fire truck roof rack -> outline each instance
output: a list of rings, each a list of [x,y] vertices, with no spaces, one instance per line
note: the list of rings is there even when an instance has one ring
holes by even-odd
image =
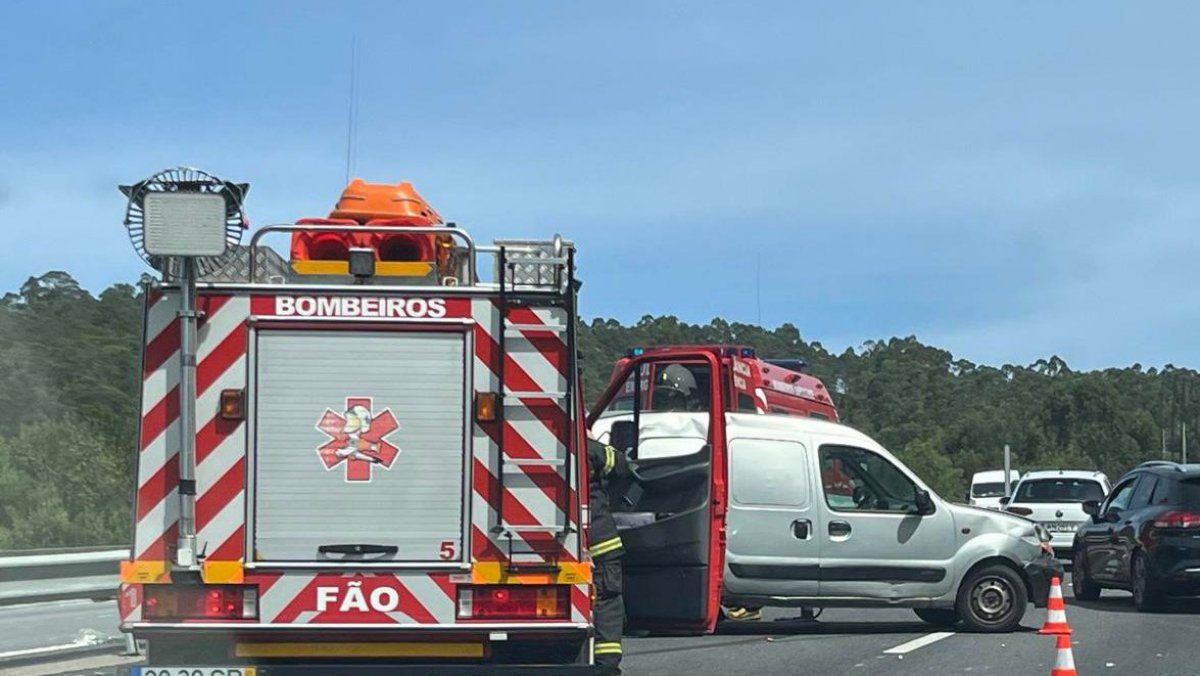
[[[430,236],[449,236],[455,243],[451,258],[453,271],[437,280],[442,287],[462,287],[493,292],[519,295],[526,293],[567,296],[574,293],[573,243],[558,236],[545,240],[498,240],[492,245],[478,245],[466,230],[458,227],[442,226],[346,225],[304,222],[266,225],[256,230],[245,250],[223,269],[205,277],[207,283],[290,285],[307,285],[313,283],[291,273],[282,257],[261,241],[266,235],[274,233],[318,232],[349,233],[401,233]],[[507,328],[517,331],[536,330],[563,333],[567,327],[555,325],[530,325],[510,323]],[[482,256],[493,257],[491,282],[479,279],[479,261]],[[423,285],[411,283],[398,283],[386,277],[369,282],[374,286],[405,287]],[[322,277],[320,286],[352,286],[363,282],[348,278],[341,282]]]

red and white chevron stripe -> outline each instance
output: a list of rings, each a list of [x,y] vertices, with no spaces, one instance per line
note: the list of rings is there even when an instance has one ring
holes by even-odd
[[[242,540],[245,446],[243,423],[220,420],[217,415],[221,389],[246,387],[247,319],[249,315],[249,299],[245,296],[205,295],[198,298],[198,307],[203,314],[197,334],[196,473],[197,488],[196,521],[199,550],[210,560],[236,561],[244,556]],[[178,507],[179,369],[179,321],[175,315],[178,296],[158,294],[148,299],[143,372],[142,409],[134,546],[137,560],[165,560],[177,534]]]
[[[498,474],[502,465],[497,443],[502,437],[507,460],[558,460],[567,458],[569,446],[569,418],[559,395],[566,390],[567,350],[560,337],[551,330],[523,329],[505,336],[505,355],[499,355],[499,336],[506,323],[525,326],[566,324],[565,311],[559,308],[533,309],[525,307],[510,308],[507,322],[501,320],[498,304],[489,297],[472,302],[472,317],[475,321],[475,390],[498,392],[500,363],[504,360],[506,399],[504,429],[500,431],[498,423],[476,423],[474,438],[474,483],[476,498],[473,526],[476,558],[482,560],[506,558],[510,545],[505,539],[495,536],[492,527],[498,524],[496,509],[502,499],[505,526],[529,526],[577,523],[578,516],[572,508],[567,516],[561,513],[562,495],[565,491],[574,505],[575,476],[564,482],[558,468],[552,465],[524,465],[505,474],[503,497],[500,493]],[[544,559],[577,560],[579,551],[578,526],[574,526],[565,542],[557,542],[551,533],[523,532],[511,551]],[[546,397],[526,396],[531,393],[548,393]]]

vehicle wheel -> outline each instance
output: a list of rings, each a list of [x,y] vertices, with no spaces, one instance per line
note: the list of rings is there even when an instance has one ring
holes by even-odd
[[[1085,552],[1077,548],[1073,556],[1071,573],[1073,594],[1076,599],[1086,601],[1093,601],[1099,599],[1102,589],[1087,573]]]
[[[956,610],[952,609],[936,608],[918,608],[913,610],[919,618],[925,622],[940,627],[951,627],[959,623],[960,619]]]
[[[1150,578],[1149,568],[1144,556],[1136,553],[1132,563],[1132,588],[1135,609],[1139,612],[1155,612],[1162,606],[1162,596],[1160,591]]]
[[[995,633],[1012,631],[1018,626],[1026,611],[1028,596],[1025,584],[1017,572],[1001,563],[984,567],[970,574],[959,588],[956,604],[957,614],[967,629],[977,632]]]

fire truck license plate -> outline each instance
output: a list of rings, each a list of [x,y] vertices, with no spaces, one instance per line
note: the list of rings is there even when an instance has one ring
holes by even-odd
[[[255,676],[255,667],[132,667],[130,676]]]

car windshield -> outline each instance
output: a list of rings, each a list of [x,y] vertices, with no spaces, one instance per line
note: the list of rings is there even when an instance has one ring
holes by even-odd
[[[1104,499],[1104,491],[1102,485],[1095,480],[1062,478],[1050,478],[1044,479],[1028,480],[1020,483],[1012,502],[1036,503],[1081,502],[1089,500],[1095,500],[1099,501]]]
[[[1005,488],[1002,482],[975,483],[972,489],[972,496],[979,498],[988,498],[1001,497],[1005,495]]]

